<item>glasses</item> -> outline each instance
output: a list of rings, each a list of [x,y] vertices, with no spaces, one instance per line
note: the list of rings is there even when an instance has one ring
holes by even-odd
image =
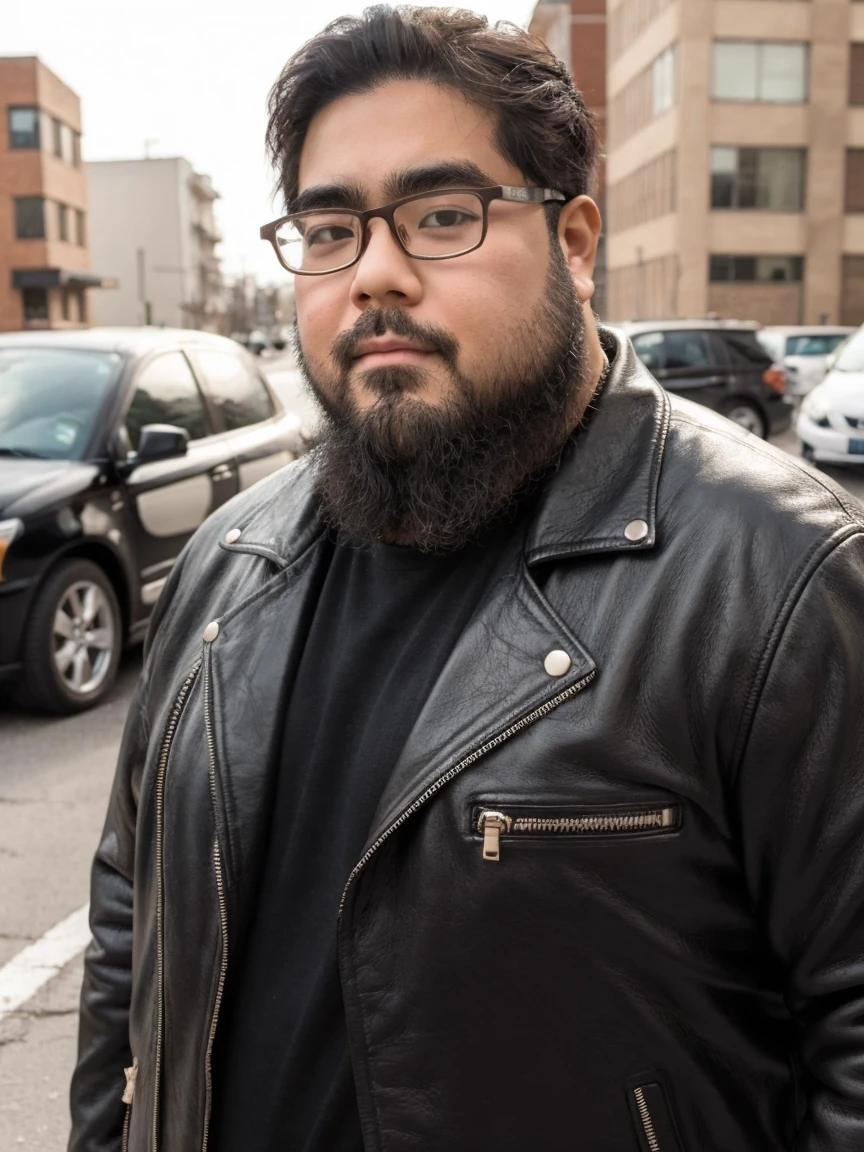
[[[446,189],[412,195],[367,212],[348,209],[313,209],[288,215],[261,227],[260,236],[271,243],[282,266],[294,274],[321,275],[346,269],[358,261],[367,244],[369,220],[380,217],[385,220],[398,244],[409,257],[421,260],[449,259],[469,253],[482,245],[488,229],[488,205],[494,200],[522,203],[566,202],[567,196],[547,188],[498,186],[475,189]]]

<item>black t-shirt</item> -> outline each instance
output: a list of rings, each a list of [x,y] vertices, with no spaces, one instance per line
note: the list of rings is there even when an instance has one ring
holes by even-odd
[[[485,542],[442,557],[384,544],[366,552],[338,543],[328,545],[331,557],[287,704],[280,771],[258,904],[241,956],[229,972],[214,1061],[213,1152],[363,1152],[336,954],[337,911],[346,880],[362,853],[381,794],[422,706],[481,595],[507,534],[506,530]]]

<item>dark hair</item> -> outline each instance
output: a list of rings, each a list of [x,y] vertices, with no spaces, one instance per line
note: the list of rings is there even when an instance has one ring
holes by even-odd
[[[297,194],[300,155],[311,120],[323,107],[344,96],[371,90],[392,79],[418,79],[455,88],[469,101],[492,112],[497,122],[494,141],[501,155],[517,167],[528,182],[557,189],[572,198],[590,191],[599,148],[595,122],[565,65],[555,57],[542,40],[505,21],[490,26],[486,18],[462,9],[379,6],[366,9],[361,17],[340,17],[307,42],[288,62],[270,92],[267,145],[287,207]]]

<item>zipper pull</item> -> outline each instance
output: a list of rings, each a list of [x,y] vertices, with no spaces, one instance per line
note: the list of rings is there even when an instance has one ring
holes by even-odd
[[[498,861],[500,857],[500,836],[502,832],[509,832],[512,825],[512,818],[500,812],[491,810],[483,810],[478,819],[478,829],[482,831],[484,836],[482,856],[484,860]]]
[[[134,1057],[132,1066],[128,1068],[124,1068],[124,1072],[126,1079],[126,1085],[122,1097],[122,1102],[130,1106],[133,1100],[138,1071],[138,1058]]]

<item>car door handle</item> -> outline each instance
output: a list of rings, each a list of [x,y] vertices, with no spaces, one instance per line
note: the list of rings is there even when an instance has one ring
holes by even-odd
[[[232,478],[235,472],[228,464],[222,464],[213,469],[211,475],[214,480],[220,480]]]

